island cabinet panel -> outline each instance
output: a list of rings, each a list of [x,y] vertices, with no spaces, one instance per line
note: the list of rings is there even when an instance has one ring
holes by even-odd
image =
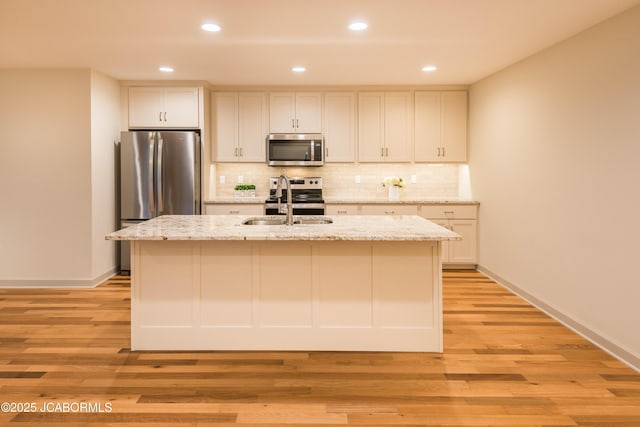
[[[141,285],[134,288],[135,294],[131,297],[139,303],[132,315],[132,321],[138,320],[141,327],[191,328],[194,311],[194,290],[200,277],[194,269],[198,261],[194,257],[194,247],[187,242],[174,242],[170,245],[166,245],[161,242],[133,242],[132,249],[136,263],[132,267],[132,279]]]
[[[134,241],[132,288],[132,350],[303,350],[336,351],[442,351],[441,286],[440,241],[320,241],[290,240],[256,241],[244,240],[164,241]]]
[[[433,265],[424,263],[424,260],[439,255],[433,246],[427,246],[419,244],[390,244],[374,248],[373,281],[373,286],[380,312],[375,316],[381,328],[421,328],[434,329],[438,323],[434,313],[434,300],[437,296],[434,291],[434,284],[425,282],[424,277],[431,277]],[[421,274],[414,273],[421,270]],[[388,285],[395,282],[394,286]]]
[[[295,328],[312,326],[311,244],[291,243],[279,244],[260,245],[257,257],[259,273],[259,294],[256,302],[259,308],[257,323],[263,327],[291,327]]]
[[[253,268],[252,247],[241,242],[229,242],[225,245],[202,245],[201,254],[201,314],[200,318],[202,327],[217,327],[221,326],[238,327],[251,327],[253,322]]]
[[[372,251],[370,245],[355,245],[326,244],[317,246],[317,272],[319,276],[319,282],[317,299],[318,319],[319,328],[372,327],[374,306],[372,280]]]

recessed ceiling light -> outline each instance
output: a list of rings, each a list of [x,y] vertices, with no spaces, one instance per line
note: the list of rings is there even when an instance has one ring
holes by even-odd
[[[437,67],[432,65],[427,65],[429,66],[424,66],[422,69],[422,71],[427,72],[432,72],[437,70]]]
[[[221,27],[217,24],[211,23],[206,23],[201,26],[201,27],[204,31],[213,32],[217,32],[221,31]]]
[[[361,21],[357,21],[350,24],[349,25],[349,29],[353,31],[362,31],[368,28],[368,24],[365,22]]]
[[[294,66],[293,68],[292,66],[292,71],[296,73],[302,73],[306,71],[306,68],[302,66]]]
[[[159,66],[159,71],[166,73],[170,73],[174,71],[174,68],[173,68],[169,66],[161,66],[160,68]]]

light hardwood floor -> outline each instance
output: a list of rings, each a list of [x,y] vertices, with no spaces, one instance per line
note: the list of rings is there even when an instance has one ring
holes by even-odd
[[[129,351],[129,279],[117,276],[94,290],[0,290],[0,401],[37,412],[6,412],[6,406],[0,414],[0,425],[129,426],[295,426],[530,426],[640,426],[640,375],[479,273],[466,271],[445,272],[444,303],[445,353],[269,352],[133,352]],[[92,403],[81,412],[80,402]]]

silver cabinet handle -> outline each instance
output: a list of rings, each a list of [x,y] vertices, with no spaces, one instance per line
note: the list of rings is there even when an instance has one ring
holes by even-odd
[[[437,157],[440,157],[441,155],[441,147],[438,147],[437,150]]]
[[[299,123],[298,119],[295,120],[296,124],[296,128],[299,128]]]
[[[340,214],[347,214],[347,211],[345,210],[338,210],[337,213]]]
[[[446,157],[446,154],[445,147],[442,147],[442,157]]]
[[[239,214],[239,210],[231,210],[230,209],[229,214]]]
[[[162,112],[159,112],[159,121],[162,122]]]
[[[391,215],[395,214],[395,211],[394,210],[390,211],[386,211],[385,209],[385,214]]]
[[[292,118],[292,128],[295,129],[295,119]]]
[[[239,149],[239,156],[242,157],[243,157],[243,149],[241,146]]]
[[[381,157],[384,157],[384,147],[381,147]]]
[[[388,157],[389,153],[388,148],[385,148],[385,156]]]

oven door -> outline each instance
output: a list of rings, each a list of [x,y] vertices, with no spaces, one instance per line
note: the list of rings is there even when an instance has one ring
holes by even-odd
[[[293,203],[293,215],[325,215],[325,207],[324,203]],[[265,215],[285,215],[279,213],[277,207],[277,203],[265,203]],[[285,204],[282,205],[286,206]]]

